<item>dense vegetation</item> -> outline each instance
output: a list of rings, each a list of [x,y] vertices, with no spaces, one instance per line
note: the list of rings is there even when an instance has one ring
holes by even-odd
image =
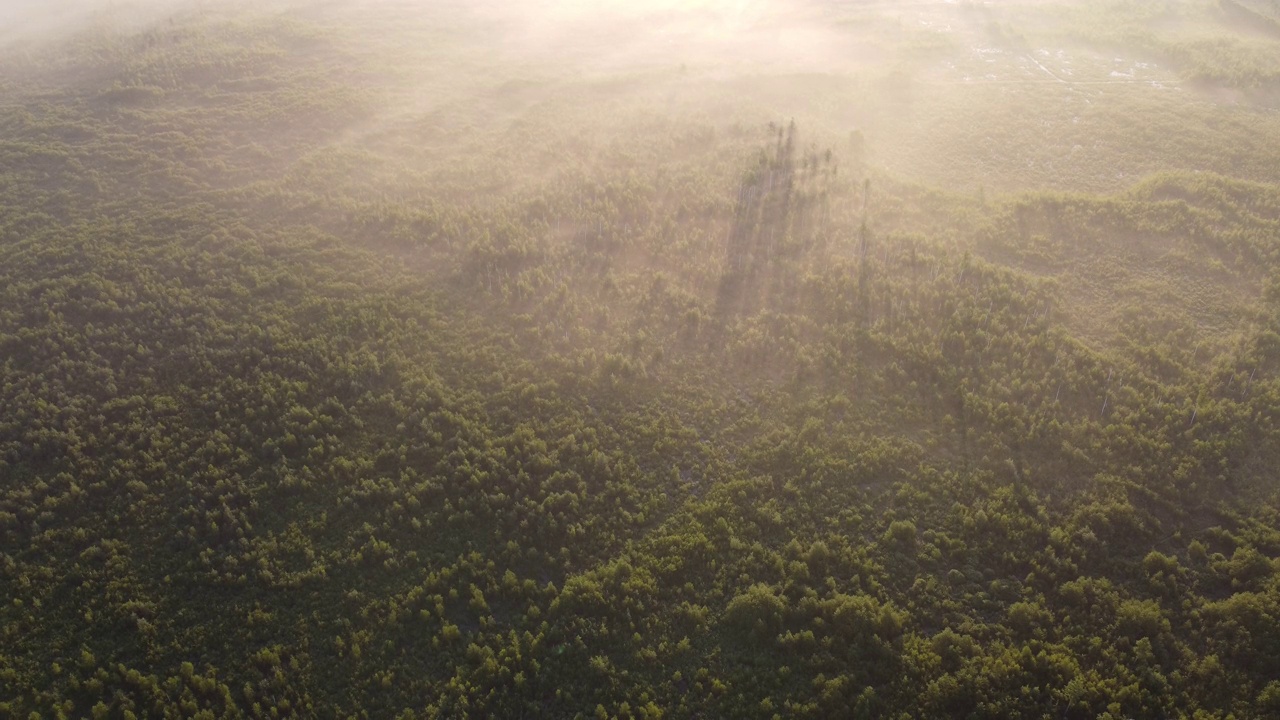
[[[7,46],[0,60],[0,717],[1266,717],[1280,714],[1280,243],[1280,125],[1264,104],[1280,65],[1267,2],[1099,4],[1110,26],[1043,4],[946,9],[1002,54],[1065,36],[1102,55],[1119,43],[1173,63],[1182,89],[1058,83],[947,85],[952,36],[921,35],[914,23],[854,8],[844,31],[898,52],[893,69],[777,77],[696,60],[618,67],[498,47],[501,22],[469,7],[193,11],[139,26],[89,25],[71,37]],[[1089,105],[1081,135],[1045,138],[1046,100]],[[1000,152],[972,139],[1001,125]],[[1150,111],[1152,125],[1121,121]]]

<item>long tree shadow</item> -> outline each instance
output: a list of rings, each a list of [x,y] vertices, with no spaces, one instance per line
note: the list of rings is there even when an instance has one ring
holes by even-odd
[[[724,264],[717,295],[716,312],[720,319],[757,310],[787,290],[789,277],[787,261],[795,259],[818,243],[829,215],[830,190],[839,169],[830,149],[820,154],[815,149],[798,155],[796,126],[793,120],[787,127],[770,123],[771,143],[760,151],[757,161],[745,174],[739,186],[732,224],[725,246]]]

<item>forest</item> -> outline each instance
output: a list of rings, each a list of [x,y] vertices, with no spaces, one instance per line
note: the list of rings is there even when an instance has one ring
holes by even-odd
[[[418,0],[18,2],[0,12],[0,719],[73,718],[1175,718],[1217,720],[1280,717],[1280,4],[1266,0],[1122,0],[961,2]]]

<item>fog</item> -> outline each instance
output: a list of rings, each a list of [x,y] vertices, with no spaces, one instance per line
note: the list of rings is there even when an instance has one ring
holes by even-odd
[[[0,5],[0,47],[13,46],[30,47],[53,41],[63,40],[89,30],[134,32],[186,12],[208,8],[210,4],[204,0],[8,0]]]
[[[270,0],[256,3],[165,0],[94,2],[17,0],[0,5],[0,47],[57,52],[57,43],[92,32],[97,37],[126,36],[159,26],[214,21],[308,23],[357,63],[367,105],[336,142],[356,147],[434,128],[437,140],[417,143],[422,163],[443,161],[442,148],[491,148],[497,135],[521,128],[526,137],[512,152],[529,154],[528,133],[598,144],[633,133],[639,118],[723,128],[797,120],[813,141],[845,152],[853,135],[873,166],[898,176],[966,191],[1036,187],[1099,190],[1120,188],[1148,171],[1168,166],[1170,156],[1132,151],[1150,141],[1139,115],[1161,122],[1172,113],[1215,114],[1220,104],[1260,104],[1268,99],[1235,77],[1257,52],[1235,35],[1241,23],[1223,15],[1214,3],[1184,0],[1142,6],[1021,1],[988,2],[853,3],[779,0],[462,2],[449,0]]]

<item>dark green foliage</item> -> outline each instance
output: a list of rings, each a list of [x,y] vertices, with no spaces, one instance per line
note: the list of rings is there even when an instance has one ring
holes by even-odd
[[[139,33],[89,33],[57,52],[6,55],[6,99],[0,114],[0,717],[1247,717],[1280,712],[1280,526],[1274,477],[1280,443],[1280,300],[1276,237],[1280,192],[1271,184],[1182,171],[1157,174],[1115,196],[1026,192],[979,202],[873,175],[844,178],[838,165],[866,170],[864,135],[847,150],[806,145],[795,123],[748,126],[634,114],[602,127],[586,122],[576,96],[505,126],[483,124],[494,108],[475,109],[473,129],[386,120],[377,109],[404,90],[390,69],[354,51],[326,18],[286,16],[240,24],[205,14]],[[612,89],[572,89],[595,101]]]

